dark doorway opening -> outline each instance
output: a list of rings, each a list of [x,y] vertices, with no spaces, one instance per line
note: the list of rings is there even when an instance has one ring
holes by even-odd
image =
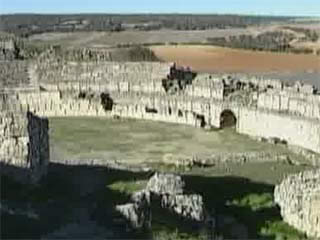
[[[220,128],[226,128],[235,127],[237,123],[237,119],[234,113],[230,110],[225,110],[221,113],[220,118]]]
[[[197,114],[196,116],[197,122],[197,126],[202,127],[200,128],[204,128],[206,124],[205,119],[206,118],[202,115]]]
[[[145,107],[145,112],[148,113],[154,113],[155,114],[159,112],[157,110],[153,108]]]

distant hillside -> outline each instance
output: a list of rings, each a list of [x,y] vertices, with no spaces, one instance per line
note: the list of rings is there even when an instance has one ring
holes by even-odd
[[[256,16],[226,15],[203,15],[181,14],[137,14],[133,15],[99,14],[89,14],[61,15],[53,14],[49,15],[29,14],[16,14],[12,15],[0,15],[0,31],[4,31],[14,33],[21,36],[27,36],[38,33],[47,32],[62,32],[85,31],[122,31],[127,29],[146,30],[157,30],[163,28],[178,30],[201,30],[219,28],[219,29],[230,28],[237,28],[246,27],[252,25],[256,25],[267,24],[273,22],[287,22],[294,19],[293,17]]]

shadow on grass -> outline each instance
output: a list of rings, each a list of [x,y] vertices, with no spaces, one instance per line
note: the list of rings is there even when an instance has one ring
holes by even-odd
[[[136,173],[127,171],[113,170],[103,167],[81,166],[70,166],[50,163],[48,175],[38,187],[24,186],[14,182],[5,176],[1,178],[1,200],[5,200],[17,202],[30,202],[40,215],[39,220],[31,220],[24,216],[1,214],[1,238],[22,238],[35,239],[54,231],[71,222],[83,220],[76,213],[83,208],[87,209],[91,220],[107,230],[111,229],[114,234],[112,238],[122,239],[126,238],[149,239],[159,230],[167,230],[171,232],[177,230],[182,233],[193,234],[197,231],[192,224],[157,207],[153,208],[152,218],[153,224],[151,231],[127,232],[125,222],[114,209],[115,205],[129,202],[130,197],[128,193],[110,189],[106,186],[120,181],[125,183],[149,179],[150,173]],[[263,237],[260,233],[261,228],[265,227],[268,221],[280,221],[281,217],[277,207],[273,206],[267,208],[253,209],[249,206],[241,206],[235,205],[227,206],[226,202],[242,199],[251,194],[273,194],[273,186],[261,183],[256,183],[241,177],[213,177],[185,175],[187,191],[200,193],[204,198],[207,210],[215,209],[215,214],[233,216],[241,223],[247,226],[250,238],[274,239],[276,236]],[[69,234],[66,238],[73,238]]]
[[[231,216],[237,219],[238,222],[245,225],[248,230],[248,235],[250,239],[275,239],[277,234],[283,235],[283,232],[276,232],[280,229],[270,229],[272,223],[281,223],[281,227],[286,229],[285,235],[292,239],[301,239],[305,236],[280,221],[282,221],[280,210],[273,202],[273,198],[274,186],[269,184],[254,182],[248,179],[241,177],[228,176],[218,177],[197,176],[193,175],[189,176],[188,175],[183,177],[185,178],[187,189],[191,192],[195,192],[204,196],[205,205],[208,210],[214,209],[216,215],[221,216]],[[230,238],[228,229],[218,229],[224,237]],[[270,230],[268,233],[262,234],[264,228]],[[263,199],[266,195],[269,199]]]
[[[120,204],[128,201],[129,197],[127,194],[113,191],[105,186],[118,181],[133,181],[142,179],[146,179],[150,176],[145,173],[136,173],[125,171],[110,170],[104,167],[78,166],[74,166],[50,163],[48,175],[39,186],[31,186],[18,183],[8,177],[1,175],[1,201],[8,203],[10,209],[13,204],[15,209],[17,205],[19,209],[24,208],[26,203],[39,214],[39,219],[31,219],[24,215],[10,215],[5,213],[1,214],[1,239],[35,239],[54,231],[67,224],[75,221],[82,222],[74,216],[77,210],[83,208],[88,209],[89,215],[89,219],[105,225],[104,227],[109,229],[113,227],[112,219],[115,213],[114,208],[115,204]],[[117,227],[116,237],[123,238],[129,238],[124,230]]]

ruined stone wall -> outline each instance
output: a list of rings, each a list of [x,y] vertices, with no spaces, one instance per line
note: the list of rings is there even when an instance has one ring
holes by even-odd
[[[297,93],[285,91],[277,92],[279,91],[267,91],[269,92],[259,94],[258,103],[258,108],[267,109],[294,115],[301,116],[314,119],[320,119],[320,95],[311,94]]]
[[[1,174],[6,174],[14,177],[19,181],[27,183],[35,183],[39,181],[42,176],[46,174],[49,161],[49,148],[48,125],[48,120],[44,118],[40,118],[29,112],[23,111],[2,111],[0,117],[0,154]]]
[[[281,82],[273,79],[264,79],[255,77],[200,74],[182,90],[172,95],[167,93],[164,89],[162,81],[169,74],[171,64],[163,63],[128,63],[106,62],[67,62],[51,64],[40,62],[35,66],[34,75],[42,87],[57,94],[72,92],[76,94],[80,92],[93,93],[100,93],[105,92],[109,93],[114,102],[113,109],[108,112],[104,111],[99,98],[93,99],[77,99],[77,97],[56,96],[49,99],[37,96],[30,98],[36,100],[25,100],[39,115],[56,116],[117,116],[180,123],[201,127],[210,126],[219,128],[221,123],[221,113],[225,110],[231,110],[237,119],[237,131],[243,133],[254,136],[275,137],[285,140],[290,144],[297,145],[316,152],[320,152],[319,132],[320,106],[320,95],[316,95],[312,87],[299,84],[288,86]],[[37,103],[37,99],[43,99],[44,105]]]
[[[13,60],[15,59],[17,55],[15,43],[13,39],[9,37],[1,37],[0,35],[0,60]]]
[[[0,90],[2,90],[8,88],[15,88],[24,87],[28,85],[30,85],[30,81],[28,73],[28,68],[29,64],[27,62],[23,61],[1,61],[0,66]]]
[[[308,237],[320,238],[320,169],[300,173],[295,175],[291,175],[284,179],[282,183],[276,186],[274,196],[275,202],[281,207],[281,214],[285,222],[286,222],[297,229],[306,233]]]
[[[279,81],[267,79],[239,77],[220,75],[200,74],[196,77],[180,91],[170,94],[165,91],[162,80],[166,78],[170,71],[171,64],[163,63],[146,63],[88,62],[66,62],[42,61],[28,67],[28,75],[33,86],[39,84],[40,91],[20,91],[17,95],[19,109],[26,109],[40,116],[116,116],[187,124],[199,127],[220,127],[221,121],[221,115],[224,110],[231,110],[237,119],[237,131],[253,136],[276,137],[285,140],[289,143],[319,152],[319,134],[319,95],[301,92],[301,86],[287,87]],[[113,101],[112,109],[105,110],[100,95],[102,93],[108,93]]]
[[[94,100],[91,101],[86,99],[72,98],[68,96],[63,96],[62,92],[56,91],[44,92],[38,91],[40,92],[27,92],[18,94],[19,102],[23,109],[27,109],[35,114],[39,116],[49,117],[80,116],[106,116],[106,113],[102,106],[100,101]]]
[[[258,109],[241,108],[239,117],[238,122],[237,132],[253,136],[258,136],[268,138],[275,137],[287,141],[288,144],[300,146],[307,149],[320,153],[320,121],[316,119],[311,119],[278,113],[273,111],[266,111]]]

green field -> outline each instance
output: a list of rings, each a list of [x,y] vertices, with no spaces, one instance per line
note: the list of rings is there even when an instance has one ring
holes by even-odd
[[[121,160],[132,163],[153,162],[161,162],[164,157],[172,156],[176,158],[190,157],[195,155],[201,157],[209,156],[214,153],[247,152],[255,152],[259,151],[289,153],[283,146],[277,146],[266,143],[260,143],[253,140],[248,137],[236,133],[231,129],[227,129],[219,131],[206,131],[189,126],[137,120],[117,120],[98,118],[50,118],[50,125],[51,156],[54,158],[75,158],[79,159],[94,158],[113,160]]]

